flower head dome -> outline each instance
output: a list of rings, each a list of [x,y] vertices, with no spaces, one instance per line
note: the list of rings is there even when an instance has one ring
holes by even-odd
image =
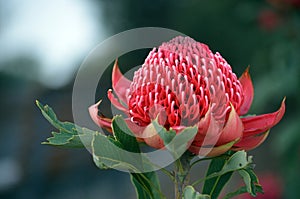
[[[129,106],[130,115],[133,121],[141,125],[148,125],[152,119],[163,112],[165,112],[165,122],[164,126],[168,128],[174,126],[183,125],[194,125],[206,114],[210,106],[214,104],[213,112],[215,117],[221,119],[229,112],[231,103],[238,113],[244,98],[241,84],[231,69],[230,65],[223,59],[219,53],[213,54],[206,45],[195,41],[188,37],[177,37],[172,40],[163,44],[157,49],[153,49],[149,54],[141,68],[136,71],[128,93],[127,101]]]

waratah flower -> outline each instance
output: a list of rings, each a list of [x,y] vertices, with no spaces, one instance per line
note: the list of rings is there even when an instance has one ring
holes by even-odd
[[[227,62],[218,52],[214,54],[205,44],[197,42],[188,37],[177,37],[162,45],[150,52],[141,68],[135,72],[132,82],[123,76],[116,60],[112,74],[112,83],[113,91],[108,89],[108,97],[113,105],[128,116],[125,120],[127,124],[139,141],[142,141],[154,148],[163,148],[165,144],[153,127],[151,122],[156,119],[167,129],[173,128],[179,134],[185,127],[197,125],[198,131],[188,149],[195,154],[210,156],[218,155],[230,150],[250,150],[261,144],[266,138],[270,128],[277,124],[283,116],[285,111],[284,99],[279,110],[273,113],[255,116],[244,116],[248,111],[252,103],[254,90],[248,69],[238,79]],[[111,131],[112,120],[97,112],[100,102],[90,107],[90,115],[96,124]]]

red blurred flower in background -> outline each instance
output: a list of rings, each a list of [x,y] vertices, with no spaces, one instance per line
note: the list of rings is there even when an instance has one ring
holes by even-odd
[[[267,0],[268,4],[269,3],[275,7],[281,9],[287,9],[289,7],[300,8],[300,0]]]
[[[269,9],[264,9],[259,13],[258,20],[259,26],[263,29],[269,31],[276,29],[280,24],[282,19],[280,18],[282,17],[273,10]]]
[[[221,154],[229,150],[250,150],[261,144],[267,138],[268,130],[279,122],[285,113],[285,104],[283,99],[280,109],[276,112],[257,116],[241,117],[247,113],[252,103],[254,91],[248,68],[239,79],[238,79],[225,59],[218,53],[213,54],[207,45],[197,42],[188,37],[177,37],[161,45],[158,49],[154,48],[149,54],[141,68],[136,71],[132,81],[125,78],[119,70],[117,60],[114,66],[112,76],[112,82],[113,90],[117,97],[109,89],[108,97],[113,105],[128,116],[125,120],[139,141],[143,141],[150,146],[156,148],[164,148],[164,143],[152,126],[151,121],[157,118],[159,123],[167,129],[173,128],[179,134],[186,126],[198,125],[198,132],[188,149],[192,152],[199,155],[213,156]],[[98,125],[111,131],[111,124],[112,120],[98,113],[99,102],[89,108],[91,117]]]

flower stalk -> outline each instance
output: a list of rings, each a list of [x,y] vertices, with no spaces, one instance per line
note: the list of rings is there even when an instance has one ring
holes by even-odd
[[[175,167],[174,171],[174,175],[175,183],[174,181],[175,191],[175,199],[181,199],[182,197],[184,188],[189,185],[190,180],[190,176],[189,173],[191,168],[191,164],[190,164],[193,157],[190,153],[186,152],[180,158],[176,160],[174,165]]]

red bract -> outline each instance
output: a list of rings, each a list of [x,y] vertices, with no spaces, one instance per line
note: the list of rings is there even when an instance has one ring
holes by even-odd
[[[239,80],[232,71],[231,67],[219,53],[212,53],[207,45],[197,42],[188,37],[177,37],[161,45],[158,49],[154,48],[149,54],[141,68],[135,72],[132,82],[125,78],[119,70],[117,60],[114,66],[112,76],[113,90],[117,97],[109,89],[108,97],[114,106],[129,116],[125,120],[130,128],[137,137],[139,141],[143,141],[154,148],[164,148],[164,143],[153,127],[151,121],[156,120],[167,129],[173,128],[179,134],[185,127],[198,125],[198,132],[188,149],[192,152],[199,155],[213,156],[218,155],[230,150],[249,150],[255,148],[263,142],[268,134],[268,130],[280,121],[285,111],[285,105],[283,101],[279,110],[273,113],[258,116],[240,117],[248,112],[253,99],[253,85],[247,68]],[[99,103],[90,107],[89,111],[92,118],[98,125],[111,131],[111,119],[98,114]]]

